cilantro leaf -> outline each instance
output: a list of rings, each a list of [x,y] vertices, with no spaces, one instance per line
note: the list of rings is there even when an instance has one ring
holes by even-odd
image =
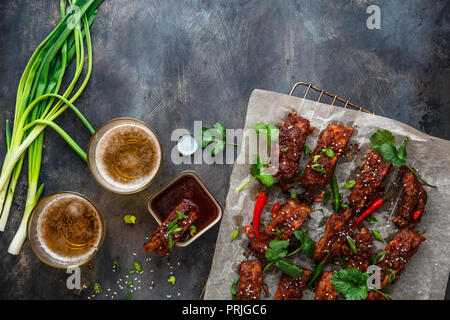
[[[288,252],[286,248],[289,246],[289,241],[285,240],[272,240],[269,245],[269,247],[266,251],[265,256],[268,261],[275,261],[283,258],[286,257],[286,256]]]
[[[385,162],[389,162],[393,159],[397,157],[397,151],[394,145],[388,144],[384,144],[379,147],[379,152],[378,152]]]
[[[251,166],[251,171],[250,169],[251,174],[263,183],[265,186],[270,187],[275,183],[275,180],[273,176],[269,174],[264,172],[264,171],[267,167],[267,165],[262,161],[261,157],[260,157],[256,155],[256,163]]]
[[[370,276],[366,273],[363,273],[357,269],[352,268],[348,268],[337,271],[331,277],[334,288],[338,293],[344,294],[347,300],[363,300],[367,298],[368,294],[367,284],[367,280]]]
[[[406,161],[407,154],[406,149],[407,143],[408,145],[409,140],[410,139],[406,138],[401,146],[398,148],[397,153],[397,158],[402,162]]]
[[[294,235],[300,242],[302,246],[302,251],[303,255],[309,258],[311,258],[312,257],[314,253],[315,243],[304,230],[296,230],[295,232],[294,230]]]
[[[208,131],[211,130],[207,127],[202,127],[196,138],[202,148],[204,148],[209,144],[215,140],[215,137]]]
[[[210,154],[211,156],[215,156],[220,152],[224,150],[226,142],[226,132],[225,127],[220,123],[218,122],[214,124],[213,128],[202,127],[200,132],[197,134],[196,138],[202,148],[206,148],[209,144],[213,143],[215,144],[211,147]]]
[[[211,147],[210,155],[213,156],[217,155],[218,154],[225,149],[225,142],[221,141],[216,141],[212,148]]]
[[[390,131],[386,130],[377,130],[377,132],[370,137],[370,142],[371,140],[372,144],[377,145],[388,144],[395,145],[395,138]]]
[[[226,132],[225,128],[221,123],[217,122],[213,125],[213,128],[217,130],[222,136],[223,137],[225,138],[226,136]]]
[[[256,125],[251,127],[257,132],[258,136],[259,135],[265,139],[270,146],[273,145],[274,142],[278,141],[279,135],[279,129],[275,126],[271,124],[259,123]]]
[[[274,266],[290,277],[297,279],[303,276],[304,274],[303,270],[298,267],[287,262],[283,260],[278,260],[274,262]]]

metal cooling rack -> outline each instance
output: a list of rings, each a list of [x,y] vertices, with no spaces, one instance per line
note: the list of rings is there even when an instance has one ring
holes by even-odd
[[[363,112],[369,113],[370,114],[374,114],[374,113],[368,110],[354,104],[345,99],[342,98],[332,93],[326,91],[320,88],[316,87],[309,83],[305,82],[298,82],[296,83],[295,83],[290,93],[291,96],[293,96],[295,91],[298,87],[302,86],[306,88],[305,91],[303,98],[311,100],[313,99],[308,98],[308,96],[311,92],[311,91],[315,91],[320,94],[319,95],[318,99],[316,101],[320,103],[324,95],[329,97],[333,99],[331,103],[332,106],[334,106],[336,102],[336,101],[340,102],[344,104],[343,108],[351,107]]]

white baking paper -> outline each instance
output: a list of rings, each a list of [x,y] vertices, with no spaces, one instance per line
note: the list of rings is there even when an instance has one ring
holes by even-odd
[[[336,175],[340,185],[351,179],[356,179],[361,166],[369,148],[369,138],[377,129],[387,129],[393,133],[399,146],[405,137],[409,137],[407,162],[415,168],[425,180],[437,186],[437,190],[425,187],[428,194],[426,210],[422,219],[415,229],[428,239],[420,247],[417,253],[406,265],[399,280],[391,286],[393,299],[443,299],[449,274],[450,264],[450,141],[427,135],[397,121],[347,108],[338,107],[273,92],[259,90],[255,90],[250,97],[244,131],[260,122],[271,123],[277,125],[281,125],[290,111],[296,110],[299,115],[310,120],[311,126],[318,128],[308,138],[306,144],[314,150],[318,133],[330,123],[336,123],[356,127],[350,143],[357,143],[361,151],[353,158],[341,158],[337,164]],[[249,240],[243,230],[243,226],[251,223],[256,194],[262,190],[260,182],[255,181],[240,193],[235,192],[250,176],[250,164],[235,164],[231,175],[229,190],[217,242],[211,270],[204,296],[205,299],[231,299],[230,286],[239,273],[238,268],[241,261],[255,259],[252,255],[247,258]],[[378,222],[368,225],[369,229],[376,229],[388,243],[399,229],[391,222],[401,200],[398,192],[393,194],[375,214],[379,218]],[[313,204],[312,209],[324,208],[324,213],[315,210],[301,229],[306,230],[316,242],[324,232],[326,222],[331,213],[331,205]],[[262,218],[268,224],[271,220],[271,204],[277,202],[281,204],[287,201],[288,197],[280,192],[279,187],[272,187]],[[264,283],[269,287],[270,296],[261,295],[261,299],[273,299],[281,273],[277,269],[264,274]],[[314,269],[314,260],[298,255],[290,261],[304,268]],[[381,252],[387,243],[374,241],[373,252]],[[237,226],[242,228],[238,238],[231,242],[231,237]],[[310,290],[305,290],[303,299],[313,299],[314,293]],[[394,181],[399,169],[393,166],[389,179]],[[244,152],[240,152],[236,163],[243,162]],[[344,199],[348,199],[349,191],[343,189]],[[325,270],[337,268],[330,264]],[[302,159],[302,168],[308,159]]]

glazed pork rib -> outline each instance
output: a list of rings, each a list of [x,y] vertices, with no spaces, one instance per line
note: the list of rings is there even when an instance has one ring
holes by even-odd
[[[358,269],[362,272],[366,271],[371,261],[371,255],[373,238],[369,230],[365,228],[361,228],[357,235],[353,236],[353,240],[354,240],[357,253],[355,254],[353,250],[350,249],[346,256],[347,264],[347,268],[354,268]]]
[[[259,300],[260,298],[262,279],[262,263],[258,260],[253,261],[247,261],[241,262],[240,267],[240,275],[237,294],[237,300]]]
[[[387,176],[392,162],[384,162],[381,156],[377,152],[372,150],[367,156],[364,166],[356,183],[349,197],[349,201],[356,214],[360,213],[370,204],[375,200],[380,190],[382,183]]]
[[[334,272],[324,272],[318,282],[316,287],[315,300],[337,300],[339,294],[334,288],[331,277],[332,276]]]
[[[301,184],[305,186],[307,190],[311,195],[318,187],[329,184],[337,162],[339,158],[343,153],[353,133],[354,128],[331,124],[322,132],[320,136],[313,154],[310,159],[301,178]],[[326,150],[328,150],[331,149],[332,153],[326,154]],[[331,157],[328,155],[334,155]]]
[[[279,139],[279,165],[277,173],[274,176],[282,190],[289,190],[292,186],[292,184],[296,177],[300,161],[301,156],[307,136],[315,129],[310,126],[310,121],[300,117],[295,112],[291,112],[286,119],[284,125],[280,128]]]
[[[278,287],[275,296],[274,300],[301,300],[303,294],[303,290],[305,289],[307,282],[311,276],[312,271],[307,269],[302,268],[304,275],[297,279],[290,277],[283,273],[280,278]]]
[[[397,233],[393,239],[388,244],[384,250],[386,253],[383,260],[382,260],[376,264],[381,268],[381,289],[391,282],[398,280],[401,271],[405,265],[417,251],[420,244],[426,240],[426,238],[416,234],[412,231],[408,229],[403,229]],[[384,296],[375,291],[370,291],[367,300],[387,300]]]
[[[401,228],[404,228],[412,225],[416,222],[419,221],[423,214],[427,200],[427,194],[422,185],[415,175],[407,167],[403,166],[400,169],[400,174],[402,181],[404,192],[401,205],[399,211],[398,216],[392,220],[394,223]]]
[[[347,268],[354,268],[358,269],[362,272],[366,271],[370,263],[373,238],[372,236],[366,228],[361,228],[359,233],[353,237],[357,251],[357,255],[350,249],[347,255]],[[315,300],[337,300],[339,293],[334,290],[334,285],[333,285],[331,277],[334,272],[324,272],[324,273],[319,280],[316,287],[316,291]]]
[[[260,236],[252,241],[250,248],[262,258],[265,256],[265,252],[271,241],[277,238],[277,232],[281,231],[282,240],[291,240],[293,236],[294,231],[299,229],[305,222],[311,210],[308,206],[295,200],[291,199],[281,207],[277,215],[267,227],[260,232]]]
[[[193,224],[197,219],[198,215],[198,207],[190,201],[185,199],[178,204],[175,209],[171,211],[166,219],[154,232],[149,242],[144,245],[144,250],[148,253],[153,251],[160,256],[165,256],[169,254],[171,250],[171,246],[175,245],[183,236],[185,233]],[[182,219],[178,219],[178,214],[180,213],[184,214]],[[179,230],[176,232],[169,232],[168,229],[175,230]],[[169,236],[173,240],[170,244]],[[177,227],[173,229],[174,226]]]
[[[352,211],[350,208],[346,208],[343,212],[332,214],[327,222],[326,226],[325,233],[317,243],[316,242],[313,258],[315,261],[320,262],[329,254],[328,258],[326,262],[329,262],[341,252],[342,245],[346,242],[347,235],[352,235],[352,228],[357,219],[356,216],[352,215]]]
[[[401,271],[405,265],[417,251],[421,243],[427,239],[417,234],[408,229],[403,229],[397,233],[393,239],[388,244],[384,250],[386,253],[383,260],[382,260],[376,264],[381,268],[381,289],[390,282],[389,278],[395,276],[395,280],[397,280]]]

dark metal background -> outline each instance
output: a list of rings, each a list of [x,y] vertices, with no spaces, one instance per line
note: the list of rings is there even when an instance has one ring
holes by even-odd
[[[5,232],[0,235],[0,298],[62,299],[85,298],[93,293],[92,284],[97,281],[108,291],[97,297],[119,299],[129,294],[129,289],[120,290],[117,282],[136,278],[134,298],[147,299],[196,299],[207,279],[218,229],[218,225],[190,247],[173,251],[170,261],[152,256],[148,262],[141,246],[157,225],[145,208],[146,196],[184,169],[196,170],[220,202],[224,204],[232,165],[174,166],[170,160],[170,152],[175,143],[170,141],[170,133],[177,128],[193,129],[193,120],[202,120],[208,127],[218,120],[228,128],[241,128],[244,124],[247,102],[252,90],[256,88],[288,93],[295,81],[306,81],[339,95],[378,114],[399,120],[429,134],[449,139],[450,5],[449,1],[377,1],[382,11],[382,30],[367,30],[366,25],[366,9],[373,1],[214,0],[183,1],[175,0],[104,0],[92,29],[94,53],[93,78],[76,104],[95,127],[114,117],[127,116],[141,119],[153,127],[161,137],[166,155],[161,175],[154,185],[139,194],[128,196],[115,195],[100,188],[90,175],[86,165],[55,133],[47,130],[41,179],[46,185],[45,194],[63,190],[73,190],[88,196],[104,210],[107,220],[107,235],[102,249],[93,261],[93,268],[82,267],[82,282],[89,287],[77,293],[66,290],[66,271],[53,269],[36,260],[27,243],[18,257],[5,253],[20,221],[26,194],[26,169],[16,193],[16,200]],[[0,0],[0,117],[1,133],[6,119],[13,120],[16,91],[20,77],[33,51],[57,23],[59,1]],[[57,121],[82,146],[87,146],[89,134],[72,113],[68,111]],[[145,273],[124,278],[135,259],[142,264]],[[137,215],[137,225],[125,225],[122,218],[126,214]],[[114,258],[120,257],[121,272],[111,272]],[[175,285],[166,282],[172,271],[177,280]],[[0,155],[5,153],[5,140],[0,138]]]

